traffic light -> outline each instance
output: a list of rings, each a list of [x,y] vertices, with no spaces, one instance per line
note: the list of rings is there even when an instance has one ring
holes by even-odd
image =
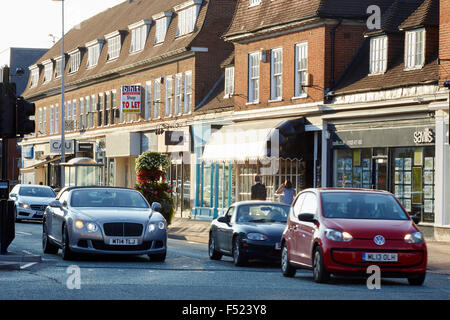
[[[0,138],[14,138],[16,135],[16,123],[15,119],[16,113],[16,88],[15,83],[0,83]]]
[[[34,133],[35,129],[35,120],[29,119],[29,117],[35,115],[35,104],[30,102],[26,100],[22,97],[17,97],[17,106],[16,129],[16,134],[22,137],[26,134]]]

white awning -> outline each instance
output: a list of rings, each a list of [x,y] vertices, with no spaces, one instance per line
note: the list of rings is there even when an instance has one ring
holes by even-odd
[[[212,133],[209,141],[206,145],[201,160],[208,162],[221,162],[225,161],[230,162],[236,161],[255,160],[267,159],[267,143],[273,136],[272,147],[278,152],[278,145],[279,141],[277,133],[273,131],[287,119],[272,119],[266,120],[239,122],[223,127],[219,130]]]

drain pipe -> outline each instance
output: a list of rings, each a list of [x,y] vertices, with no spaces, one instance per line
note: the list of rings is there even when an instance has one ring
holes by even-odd
[[[330,85],[330,89],[333,89],[335,85],[335,44],[336,32],[339,27],[342,23],[343,18],[339,18],[337,25],[336,25],[332,28],[330,32],[331,42],[331,74]]]

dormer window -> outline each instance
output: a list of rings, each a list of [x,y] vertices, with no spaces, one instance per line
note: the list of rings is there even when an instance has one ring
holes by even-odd
[[[61,71],[62,65],[62,57],[58,57],[56,58],[55,59],[55,79],[60,78],[62,74],[62,69]]]
[[[131,36],[132,36],[130,49],[130,53],[133,53],[138,52],[144,49],[148,33],[150,28],[150,25],[152,22],[151,18],[150,20],[142,20],[132,25],[128,26],[128,27],[131,31]]]
[[[197,20],[198,14],[200,10],[200,7],[202,3],[202,0],[192,0],[187,2],[186,2],[179,5],[174,8],[178,15],[178,24],[176,36],[182,36],[186,34],[190,33],[194,31]]]
[[[39,79],[39,67],[35,65],[29,68],[30,69],[31,75],[30,88],[33,88],[37,86]]]
[[[85,44],[88,50],[88,61],[87,68],[91,68],[96,66],[98,63],[103,44],[104,44],[104,40],[102,39],[97,39]]]
[[[76,50],[69,52],[69,68],[68,73],[73,73],[78,71],[81,61],[81,53],[79,49],[76,49]]]
[[[116,59],[119,57],[121,49],[121,42],[122,38],[121,37],[121,33],[118,31],[116,31],[105,36],[105,38],[108,43],[108,55],[107,59],[108,61]]]
[[[50,59],[43,62],[44,68],[44,76],[43,83],[47,83],[51,81],[52,80],[53,72],[53,61]]]
[[[164,42],[168,28],[170,21],[171,16],[172,18],[172,12],[166,11],[158,14],[152,17],[155,21],[156,28],[155,33],[155,37],[154,44],[158,44]]]
[[[387,68],[387,36],[382,36],[378,37],[370,38],[370,74],[381,74],[386,72]]]
[[[249,7],[251,7],[256,6],[261,4],[261,0],[249,0]]]
[[[405,69],[408,70],[420,69],[424,66],[425,58],[425,30],[424,28],[416,30],[406,32],[405,51]]]

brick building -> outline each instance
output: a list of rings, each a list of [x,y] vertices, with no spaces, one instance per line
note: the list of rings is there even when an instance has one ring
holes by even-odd
[[[179,185],[189,185],[190,175],[190,165],[185,166],[181,171],[182,159],[190,161],[189,123],[196,105],[202,101],[214,85],[222,71],[219,64],[232,52],[232,45],[223,41],[220,37],[229,25],[235,8],[235,0],[170,0],[164,1],[146,0],[142,1],[127,1],[86,20],[65,35],[65,55],[61,57],[61,42],[56,43],[43,57],[30,67],[31,76],[24,94],[26,99],[36,104],[36,133],[22,141],[23,147],[33,147],[34,153],[31,159],[26,159],[22,172],[24,181],[42,181],[46,184],[58,186],[60,179],[59,152],[51,152],[50,142],[61,138],[61,107],[65,114],[65,140],[73,144],[73,150],[66,152],[67,160],[82,157],[87,157],[105,165],[65,176],[66,185],[94,183],[130,187],[135,183],[135,160],[143,152],[148,150],[164,152],[176,155],[170,173],[170,178]],[[121,88],[125,85],[137,85],[141,90],[141,113],[125,113],[121,111]],[[65,100],[61,105],[61,68],[62,58],[65,62]],[[188,187],[185,194],[191,195]],[[172,141],[175,135],[177,142]]]

